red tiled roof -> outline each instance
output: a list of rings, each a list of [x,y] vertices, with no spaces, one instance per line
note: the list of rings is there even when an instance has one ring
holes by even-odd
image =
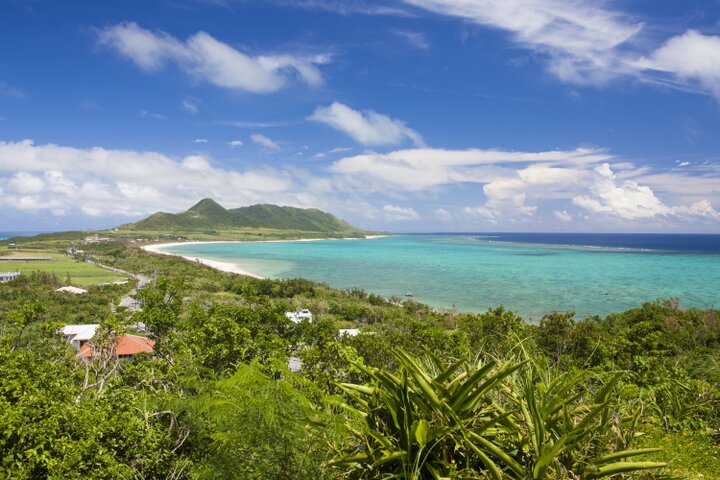
[[[115,352],[116,356],[127,356],[142,353],[152,353],[155,342],[149,338],[128,334],[123,334],[116,337]],[[77,354],[80,357],[88,358],[94,356],[94,348],[91,342],[86,342],[80,349]]]

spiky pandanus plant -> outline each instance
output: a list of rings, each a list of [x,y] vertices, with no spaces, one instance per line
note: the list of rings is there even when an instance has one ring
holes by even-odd
[[[524,363],[510,364],[498,369],[495,362],[472,364],[464,360],[446,367],[437,357],[431,357],[437,372],[431,373],[418,360],[399,350],[395,355],[401,368],[397,374],[356,363],[372,380],[372,385],[338,384],[353,400],[349,410],[361,418],[362,427],[354,431],[356,441],[352,447],[344,450],[333,464],[346,468],[351,477],[416,480],[447,478],[455,472],[464,471],[474,476],[489,470],[493,477],[500,478],[503,465],[515,465],[514,461],[494,440],[497,436],[509,433],[502,422],[511,413],[501,413],[497,407],[487,401],[503,379],[521,367]]]
[[[355,366],[365,372],[371,380],[369,385],[337,384],[352,399],[347,408],[360,422],[357,428],[351,428],[355,441],[341,450],[333,464],[344,468],[349,478],[415,480],[457,478],[529,479],[572,478],[592,479],[659,467],[665,464],[646,462],[627,462],[628,458],[655,451],[619,449],[610,439],[613,435],[612,388],[618,378],[613,378],[587,403],[587,373],[540,380],[540,369],[526,361],[503,364],[461,361],[448,365],[429,353],[431,368],[402,351],[394,353],[401,368],[396,374],[355,362]]]
[[[634,436],[625,434],[624,430],[634,430],[641,410],[622,418],[616,407],[616,396],[612,392],[622,374],[615,374],[604,380],[587,371],[558,373],[537,362],[529,362],[505,389],[509,399],[518,434],[515,448],[518,463],[522,465],[523,475],[515,478],[539,480],[544,479],[571,478],[594,479],[664,467],[664,463],[636,461],[627,461],[632,458],[659,451],[659,449],[632,449],[630,444]],[[601,383],[594,393],[590,392],[589,385]]]

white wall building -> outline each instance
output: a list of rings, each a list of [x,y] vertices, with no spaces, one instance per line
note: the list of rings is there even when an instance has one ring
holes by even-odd
[[[78,349],[93,338],[99,325],[97,324],[88,324],[84,325],[67,325],[63,327],[62,332],[68,342],[76,348]]]
[[[5,283],[15,279],[16,278],[20,275],[19,271],[15,272],[0,272],[0,283]]]
[[[312,313],[306,309],[298,309],[297,311],[291,312],[285,312],[286,318],[294,323],[300,323],[306,320],[312,324],[313,318]]]

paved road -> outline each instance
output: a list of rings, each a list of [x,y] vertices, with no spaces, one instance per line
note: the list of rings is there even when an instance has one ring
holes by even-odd
[[[138,282],[135,288],[122,298],[118,305],[132,309],[139,308],[138,302],[134,297],[138,290],[146,287],[150,282],[150,277],[140,274],[136,274],[114,267],[108,266],[92,260],[88,258],[87,262],[104,269],[117,273],[129,276],[137,280]]]

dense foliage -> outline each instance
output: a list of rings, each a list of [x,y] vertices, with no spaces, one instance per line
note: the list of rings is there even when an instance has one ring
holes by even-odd
[[[143,311],[130,312],[116,306],[133,285],[93,287],[85,297],[54,294],[59,279],[35,272],[0,287],[0,478],[109,478],[374,479],[497,478],[501,479],[656,478],[670,474],[711,476],[720,469],[717,444],[720,425],[720,317],[717,312],[681,308],[675,301],[659,301],[604,318],[575,319],[573,313],[553,313],[531,325],[503,306],[478,314],[438,311],[416,302],[401,303],[357,290],[344,292],[305,280],[259,280],[222,273],[181,259],[149,255],[131,244],[113,242],[89,247],[101,262],[157,279],[137,294]],[[79,360],[58,332],[62,324],[100,323],[95,343],[109,346],[120,332],[130,331],[140,322],[155,342],[155,353],[130,361],[117,360],[109,348],[88,361]],[[283,312],[300,307],[313,311],[315,323],[290,323]],[[363,327],[361,335],[338,337],[338,328]],[[294,374],[287,366],[291,357],[302,361],[302,369]]]

